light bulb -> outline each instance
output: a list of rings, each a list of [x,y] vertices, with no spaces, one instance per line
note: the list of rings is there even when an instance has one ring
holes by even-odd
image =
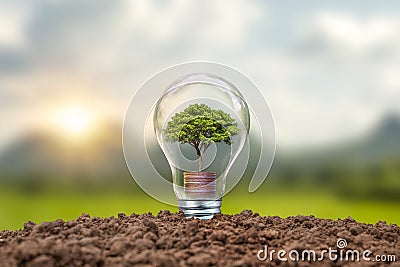
[[[173,187],[178,201],[178,206],[187,218],[194,217],[202,219],[211,219],[215,213],[219,213],[225,188],[227,173],[245,144],[248,135],[250,124],[250,117],[248,107],[242,95],[236,87],[228,81],[214,75],[205,73],[193,73],[177,80],[169,85],[157,102],[154,111],[154,128],[158,142],[168,161],[172,172]]]

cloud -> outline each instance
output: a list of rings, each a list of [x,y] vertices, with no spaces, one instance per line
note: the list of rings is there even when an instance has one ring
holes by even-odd
[[[124,76],[150,68],[153,72],[181,61],[198,59],[207,60],[215,60],[217,55],[236,52],[237,57],[241,55],[245,45],[251,39],[252,29],[265,14],[265,8],[260,8],[259,3],[252,1],[188,1],[176,0],[165,3],[157,1],[101,1],[40,1],[31,9],[32,17],[27,28],[27,35],[29,46],[23,61],[17,54],[14,58],[7,57],[8,65],[12,59],[18,60],[32,69],[49,69],[87,77],[100,76],[107,77],[110,82],[114,82]]]
[[[136,31],[145,33],[145,37],[161,42],[170,41],[186,41],[181,38],[187,38],[191,41],[193,46],[197,43],[203,44],[236,45],[242,43],[246,34],[252,26],[262,14],[261,10],[256,2],[239,0],[240,1],[192,1],[176,0],[163,4],[153,1],[137,1],[130,1],[126,21],[126,25]]]
[[[27,7],[18,3],[10,1],[2,1],[0,4],[0,47],[5,48],[12,48],[17,49],[23,48],[26,44],[26,27],[29,20],[29,13]]]
[[[374,14],[367,16],[358,16],[353,13],[323,10],[317,13],[306,28],[301,33],[302,44],[303,48],[307,47],[315,52],[324,51],[335,55],[340,54],[345,54],[352,57],[356,56],[360,57],[375,56],[381,57],[388,54],[399,53],[400,39],[399,33],[400,31],[400,20],[397,16],[393,16],[380,14]]]
[[[359,19],[358,20],[353,16],[343,14],[325,13],[317,15],[316,22],[319,27],[320,32],[325,35],[326,38],[341,45],[344,45],[357,50],[367,50],[381,45],[391,41],[396,38],[399,31],[399,25],[397,19],[382,17],[373,17],[365,20]]]
[[[389,111],[399,111],[398,104],[400,100],[400,81],[397,76],[400,59],[400,19],[387,13],[375,12],[364,14],[353,11],[341,11],[337,7],[327,10],[318,10],[308,17],[292,25],[291,45],[275,51],[253,52],[260,54],[253,67],[261,72],[256,76],[261,82],[260,86],[266,90],[277,123],[277,139],[279,144],[287,145],[310,144],[320,144],[358,136],[367,131],[383,116]]]

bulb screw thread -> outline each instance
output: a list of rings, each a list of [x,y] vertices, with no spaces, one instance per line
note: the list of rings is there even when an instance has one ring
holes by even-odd
[[[217,214],[221,213],[220,207],[221,208],[222,201],[221,199],[215,200],[192,200],[184,199],[186,200],[180,199],[182,200],[178,200],[178,208],[184,213],[186,218],[210,219],[215,215],[213,214]]]

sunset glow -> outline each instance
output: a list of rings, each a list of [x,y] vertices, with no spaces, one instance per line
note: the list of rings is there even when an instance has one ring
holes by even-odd
[[[76,106],[67,107],[62,109],[55,113],[55,122],[58,128],[69,137],[80,137],[87,134],[91,129],[93,127],[93,123],[94,119],[91,113],[83,108]]]

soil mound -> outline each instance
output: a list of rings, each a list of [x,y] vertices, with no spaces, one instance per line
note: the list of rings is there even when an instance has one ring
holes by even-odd
[[[133,214],[129,216],[119,213],[118,217],[102,218],[94,217],[84,214],[75,220],[65,222],[60,220],[38,224],[27,222],[21,231],[0,231],[0,266],[173,266],[340,266],[384,266],[389,265],[400,266],[400,229],[396,224],[388,225],[384,222],[379,222],[375,225],[359,223],[350,218],[340,220],[319,219],[312,216],[300,216],[284,218],[273,216],[263,217],[246,209],[238,215],[217,215],[210,220],[185,219],[182,213],[171,213],[167,211],[160,211],[156,217],[151,214]],[[336,251],[329,255],[329,248]],[[359,251],[359,262],[355,252]],[[323,249],[328,251],[322,255]],[[354,254],[354,261],[350,254]]]

